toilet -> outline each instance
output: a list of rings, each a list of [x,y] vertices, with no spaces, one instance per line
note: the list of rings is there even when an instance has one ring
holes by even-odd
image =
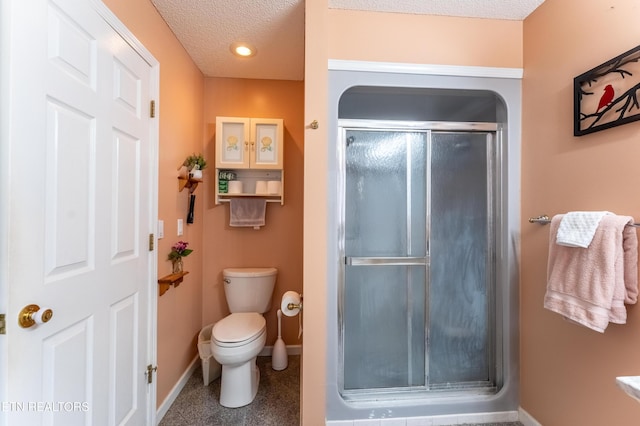
[[[257,393],[260,373],[256,363],[256,358],[266,344],[266,321],[262,314],[270,310],[277,272],[277,268],[225,268],[223,272],[224,289],[227,302],[231,314],[219,321],[213,326],[211,338],[211,352],[215,360],[222,365],[220,403],[224,407],[234,408],[251,404]]]

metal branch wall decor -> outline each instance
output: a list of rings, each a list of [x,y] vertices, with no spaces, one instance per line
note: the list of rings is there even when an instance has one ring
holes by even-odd
[[[574,78],[574,136],[580,136],[635,121],[640,119],[640,105],[638,99],[638,92],[640,88],[640,45]]]

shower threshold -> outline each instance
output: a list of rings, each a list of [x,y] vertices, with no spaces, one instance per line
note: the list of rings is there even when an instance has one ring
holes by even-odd
[[[457,383],[455,388],[441,386],[429,389],[423,386],[413,387],[355,390],[345,390],[341,392],[342,398],[349,403],[362,403],[386,401],[389,402],[405,402],[414,403],[421,401],[439,399],[454,399],[476,397],[490,397],[495,395],[498,391],[498,387],[478,384],[468,384],[463,388]]]

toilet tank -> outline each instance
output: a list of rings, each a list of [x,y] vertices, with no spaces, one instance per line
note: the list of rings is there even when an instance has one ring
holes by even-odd
[[[271,308],[272,295],[275,285],[277,270],[276,268],[225,268],[223,272],[224,288],[228,306],[231,313],[248,312],[267,313]]]

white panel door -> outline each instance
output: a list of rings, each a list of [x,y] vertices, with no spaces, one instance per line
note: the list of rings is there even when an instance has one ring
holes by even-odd
[[[156,219],[156,137],[149,111],[151,93],[156,93],[153,67],[103,17],[110,14],[101,3],[84,0],[3,0],[2,13],[9,13],[3,20],[12,26],[2,30],[4,71],[1,87],[10,89],[2,102],[4,122],[9,123],[8,137],[10,150],[9,203],[4,220],[9,234],[8,272],[2,287],[7,318],[7,334],[2,337],[3,361],[2,400],[6,403],[0,411],[6,425],[142,425],[154,422],[155,390],[146,382],[146,367],[155,361],[153,342],[156,256],[147,245]],[[18,324],[19,311],[31,303],[54,311],[49,322],[22,329]]]

